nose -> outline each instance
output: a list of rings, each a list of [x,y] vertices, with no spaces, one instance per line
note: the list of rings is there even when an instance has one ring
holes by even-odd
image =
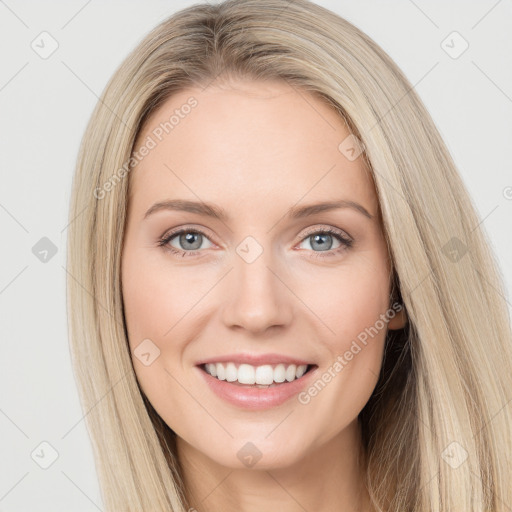
[[[248,262],[238,255],[234,257],[234,268],[224,281],[222,296],[226,298],[223,308],[222,317],[224,324],[229,328],[239,327],[255,334],[264,332],[271,327],[288,325],[291,321],[293,313],[293,294],[287,286],[285,272],[277,270],[281,267],[264,252],[254,261]]]

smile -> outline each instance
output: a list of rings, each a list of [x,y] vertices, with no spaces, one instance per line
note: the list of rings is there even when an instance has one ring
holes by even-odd
[[[196,367],[212,392],[224,401],[239,408],[254,410],[265,410],[284,404],[303,390],[319,371],[318,365],[287,365],[283,364],[255,366],[243,363],[238,365],[230,362],[202,364]]]

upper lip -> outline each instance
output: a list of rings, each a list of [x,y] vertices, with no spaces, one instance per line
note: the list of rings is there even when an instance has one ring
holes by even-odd
[[[221,355],[202,360],[196,363],[199,366],[205,364],[221,362],[221,363],[232,362],[240,364],[249,364],[253,366],[259,366],[268,364],[273,365],[271,364],[285,363],[283,364],[307,365],[314,364],[309,361],[304,360],[294,357],[282,354],[259,354],[240,353],[234,354]]]

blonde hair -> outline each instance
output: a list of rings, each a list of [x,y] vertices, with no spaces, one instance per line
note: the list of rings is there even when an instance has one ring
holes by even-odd
[[[388,332],[381,374],[374,393],[360,415],[366,459],[366,482],[375,510],[386,512],[423,511],[504,511],[512,501],[512,412],[508,397],[512,388],[512,337],[501,279],[476,213],[450,155],[426,108],[396,64],[374,41],[342,17],[306,0],[229,0],[218,5],[196,4],[175,14],[156,27],[124,61],[109,82],[91,118],[82,142],[73,184],[68,243],[68,287],[70,339],[74,369],[92,443],[105,507],[110,511],[170,510],[184,512],[188,506],[172,430],[162,421],[140,389],[132,365],[124,320],[120,268],[127,204],[131,154],[144,121],[173,93],[191,87],[206,86],[220,77],[234,76],[257,80],[278,79],[329,102],[360,140],[375,183],[396,283],[408,315],[407,329]]]

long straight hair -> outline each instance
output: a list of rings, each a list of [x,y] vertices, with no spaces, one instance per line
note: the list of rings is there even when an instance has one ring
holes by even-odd
[[[475,210],[450,155],[426,108],[396,64],[374,41],[345,19],[307,0],[229,0],[217,5],[197,4],[176,13],[154,28],[121,64],[106,87],[89,122],[80,149],[73,183],[68,241],[68,307],[72,361],[92,443],[104,504],[108,511],[186,511],[188,506],[173,431],[163,422],[140,389],[132,365],[124,320],[120,268],[134,142],[147,118],[174,93],[190,87],[206,87],[219,77],[284,81],[329,103],[360,141],[376,187],[396,285],[408,315],[407,329],[388,332],[381,372],[376,388],[358,418],[363,432],[367,486],[375,509],[382,512],[427,511],[452,512],[489,510],[504,512],[512,502],[512,408],[512,336],[501,275]]]

